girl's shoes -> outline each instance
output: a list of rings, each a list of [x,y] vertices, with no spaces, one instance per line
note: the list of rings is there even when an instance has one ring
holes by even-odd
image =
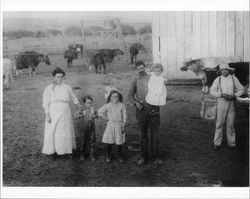
[[[55,161],[58,159],[58,156],[55,152],[52,156],[52,160]]]
[[[154,161],[154,164],[161,165],[163,165],[164,164],[162,160],[160,158],[156,158]]]
[[[121,155],[120,156],[119,154],[118,159],[120,163],[125,163],[125,158]]]
[[[110,155],[107,155],[106,157],[106,161],[108,164],[111,160],[111,159]]]
[[[90,160],[91,158],[91,161],[95,162],[96,160],[96,159],[95,155],[91,155]]]
[[[81,154],[80,157],[80,161],[85,161],[85,158],[83,154]]]

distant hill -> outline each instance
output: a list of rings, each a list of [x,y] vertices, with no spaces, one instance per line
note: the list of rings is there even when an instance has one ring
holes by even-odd
[[[61,29],[63,30],[70,25],[76,25],[80,26],[80,21],[77,21],[66,19],[61,20],[57,19],[49,19],[31,18],[5,18],[7,19],[3,19],[3,31],[13,31],[22,29],[27,30],[34,31],[41,30],[45,30],[49,28]]]
[[[3,31],[5,32],[19,30],[27,30],[31,31],[44,30],[52,28],[55,29],[59,29],[63,31],[68,27],[71,25],[80,26],[80,18],[75,18],[72,17],[68,18],[58,18],[54,19],[50,18],[3,18]],[[129,24],[133,26],[136,30],[140,29],[143,26],[150,23],[151,22],[145,23],[147,22],[131,22],[128,20],[122,20],[121,23]],[[89,27],[92,24],[88,24]]]

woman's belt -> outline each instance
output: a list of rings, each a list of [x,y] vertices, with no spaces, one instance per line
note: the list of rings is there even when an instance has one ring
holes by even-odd
[[[69,103],[69,101],[65,100],[56,100],[54,101],[49,102],[51,103],[55,103],[60,102],[65,103]]]
[[[122,123],[124,121],[120,120],[109,120],[109,122],[116,123]]]

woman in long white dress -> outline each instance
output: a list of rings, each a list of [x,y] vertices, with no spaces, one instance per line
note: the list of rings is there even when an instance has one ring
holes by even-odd
[[[45,88],[43,95],[43,106],[46,116],[45,122],[44,139],[44,143],[42,153],[50,155],[54,154],[56,158],[57,155],[72,154],[72,150],[76,148],[75,136],[74,132],[72,116],[69,104],[72,100],[74,104],[76,104],[80,109],[80,104],[76,96],[72,91],[72,89],[68,84],[63,83],[63,79],[65,75],[65,73],[62,69],[58,67],[53,72],[54,81]]]

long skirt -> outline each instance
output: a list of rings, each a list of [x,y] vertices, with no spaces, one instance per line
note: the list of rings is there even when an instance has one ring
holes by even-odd
[[[76,148],[75,135],[74,133],[73,122],[70,108],[68,103],[60,102],[54,102],[56,103],[51,103],[50,108],[51,124],[46,121],[45,122],[44,143],[42,153],[48,154],[52,154],[56,152],[59,155],[68,154],[72,154],[72,150]]]

